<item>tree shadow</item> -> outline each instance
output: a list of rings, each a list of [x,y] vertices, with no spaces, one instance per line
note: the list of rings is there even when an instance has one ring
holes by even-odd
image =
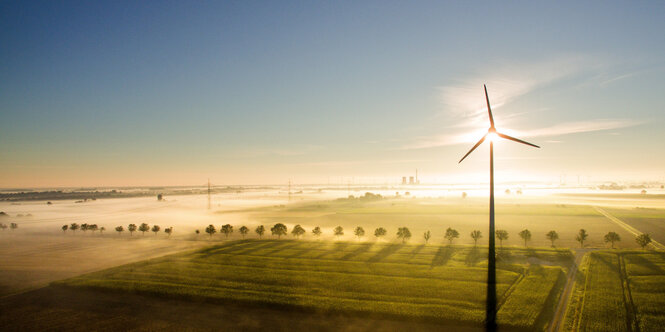
[[[400,249],[404,246],[404,244],[400,244],[395,243],[387,245],[376,254],[367,261],[370,262],[378,262],[384,259],[388,256],[392,254]]]
[[[270,251],[260,256],[271,256],[271,255],[286,249],[289,249],[298,246],[300,243],[293,241],[284,241],[282,243],[278,243],[279,245],[272,246]]]
[[[651,274],[665,274],[665,270],[664,270],[658,265],[647,259],[640,254],[625,254],[625,257],[629,257],[630,263],[633,263],[638,264],[644,266],[650,270]],[[659,253],[661,256],[661,260],[663,257],[663,253]]]
[[[425,244],[422,244],[417,246],[411,251],[408,261],[409,259],[409,261],[419,253],[425,246]]]
[[[473,247],[468,253],[466,257],[465,258],[465,265],[471,267],[475,266],[487,256],[487,252],[479,250],[477,247]]]
[[[306,253],[310,252],[314,250],[320,250],[318,249],[321,245],[320,243],[306,242],[302,241],[304,242],[299,242],[299,244],[303,244],[302,248],[295,248],[291,247],[294,251],[294,253],[288,256],[285,257],[287,258],[296,258],[301,256]]]
[[[328,250],[323,250],[323,252],[315,257],[314,258],[314,259],[318,259],[331,254],[339,252],[343,252],[345,248],[349,246],[349,243],[345,242],[335,242],[332,248]]]
[[[455,253],[456,252],[456,248],[449,246],[440,246],[431,263],[431,267],[440,266],[446,265]]]
[[[243,247],[232,249],[224,253],[231,253],[235,255],[240,255],[247,254],[266,248],[268,248],[276,246],[279,242],[269,240],[264,243],[260,243],[250,247]]]
[[[340,258],[342,260],[348,260],[351,258],[369,250],[375,243],[371,242],[373,243],[365,243],[361,244],[355,249],[349,252]]]

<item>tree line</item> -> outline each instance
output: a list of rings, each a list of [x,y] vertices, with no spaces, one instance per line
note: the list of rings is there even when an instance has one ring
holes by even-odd
[[[61,227],[61,230],[64,232],[70,231],[75,233],[79,229],[84,232],[89,230],[93,232],[99,230],[102,235],[105,230],[105,227],[99,227],[95,224],[90,224],[84,223],[79,225],[78,223],[72,223],[70,224],[66,224]],[[128,224],[127,229],[132,237],[134,232],[138,231],[145,235],[146,232],[151,231],[155,233],[155,235],[160,232],[161,228],[159,225],[154,225],[151,227],[146,223],[142,223],[138,226],[135,224]],[[118,226],[114,229],[119,235],[123,233],[126,229],[122,226]],[[169,227],[162,230],[170,237],[173,232],[173,227]]]

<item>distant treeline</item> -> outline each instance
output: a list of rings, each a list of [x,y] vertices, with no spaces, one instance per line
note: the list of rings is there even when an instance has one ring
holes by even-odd
[[[60,190],[46,191],[28,191],[5,193],[0,193],[0,201],[22,201],[45,200],[93,200],[107,198],[127,198],[134,197],[155,196],[161,193],[163,196],[172,195],[187,195],[206,194],[208,189],[178,189],[150,190],[141,190],[123,191],[114,189],[105,191],[89,190],[67,191]],[[222,188],[211,188],[211,194],[220,193],[236,192],[239,193],[244,191],[244,188],[232,187],[226,187]]]

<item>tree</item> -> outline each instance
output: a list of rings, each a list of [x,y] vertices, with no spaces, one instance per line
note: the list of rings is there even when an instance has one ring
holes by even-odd
[[[306,232],[304,228],[302,228],[298,223],[292,230],[292,232],[291,232],[294,237],[298,238]]]
[[[84,232],[85,232],[89,229],[89,225],[86,223],[82,223],[80,229]]]
[[[398,228],[397,237],[401,239],[403,244],[405,241],[409,240],[411,236],[411,234],[410,230],[406,227],[400,227],[402,228]]]
[[[71,223],[73,224],[70,224],[69,228],[74,232],[81,227],[76,223]]]
[[[459,232],[456,230],[449,227],[447,229],[445,234],[444,237],[449,240],[449,244],[452,244],[452,241],[457,238],[459,237]]]
[[[323,233],[322,232],[319,226],[315,227],[312,231],[313,235],[317,237],[321,237],[319,236]]]
[[[342,226],[337,226],[334,230],[334,235],[339,238],[339,237],[344,235],[343,228]]]
[[[248,232],[249,232],[249,228],[248,228],[245,226],[241,226],[239,229],[239,231],[243,239],[244,239]]]
[[[157,197],[158,201],[162,201],[163,200],[163,196],[161,193],[157,195]]]
[[[88,228],[94,235],[94,231],[95,233],[98,229],[98,226],[95,224],[90,224],[92,225],[88,225]]]
[[[641,249],[645,249],[646,246],[652,242],[652,241],[649,234],[645,233],[641,234],[636,237],[636,242],[643,248]]]
[[[520,232],[519,231],[519,236],[524,240],[525,246],[525,247],[527,246],[527,242],[531,239],[532,235],[530,231],[527,229],[525,229]]]
[[[8,226],[6,224],[2,223],[0,223],[0,229],[2,229],[4,231]]]
[[[210,224],[205,230],[210,236],[210,237],[217,232],[216,227],[215,229],[214,225]]]
[[[138,230],[142,232],[143,236],[146,234],[144,233],[150,230],[150,229],[149,225],[147,223],[143,223],[139,226]]]
[[[580,229],[576,238],[577,241],[580,242],[582,249],[584,246],[584,241],[588,238],[588,234],[585,229]]]
[[[64,224],[61,228],[64,234],[66,231],[67,231],[69,226],[65,224],[65,226]]]
[[[509,237],[508,232],[504,230],[496,230],[495,235],[495,237],[500,241],[500,245],[502,248],[502,242],[503,240],[507,240]]]
[[[365,235],[365,233],[364,229],[360,226],[359,226],[355,228],[354,232],[355,236],[359,239]]]
[[[105,227],[101,226],[99,230],[100,230],[100,234],[104,235],[103,234],[103,232],[106,230]]]
[[[13,230],[18,228],[18,224],[16,223],[10,223],[10,229]]]
[[[232,232],[233,234],[233,226],[229,224],[224,224],[226,225],[221,226],[220,230],[221,231],[219,232],[224,234],[227,239]]]
[[[115,226],[116,233],[117,231],[120,236],[121,234],[124,230],[123,226],[117,226],[116,228]]]
[[[258,226],[255,230],[255,231],[259,236],[261,239],[265,232],[265,227],[262,225]]]
[[[195,232],[195,233],[198,238],[199,233],[200,235],[200,230],[196,229]]]
[[[387,230],[384,228],[380,227],[375,230],[374,234],[377,239],[386,235],[387,234]]]
[[[136,230],[137,230],[137,226],[134,224],[129,224],[127,229],[128,229],[129,233],[130,231],[130,235],[131,237]]]
[[[169,228],[165,228],[164,231],[168,236],[169,237],[171,236],[173,231],[173,227],[167,227]]]
[[[546,234],[547,239],[551,241],[552,245],[553,248],[554,246],[554,241],[558,240],[559,238],[558,234],[556,231],[552,230]]]
[[[611,247],[614,248],[614,243],[617,242],[621,241],[620,235],[614,232],[608,232],[604,237],[604,243],[611,242]]]
[[[273,236],[277,235],[279,240],[280,239],[282,238],[280,237],[287,234],[287,228],[284,224],[280,223],[276,223],[271,229],[271,232]]]
[[[156,237],[157,234],[160,230],[161,229],[159,225],[154,225],[152,228],[152,232],[156,233],[155,234]]]
[[[431,237],[431,233],[429,230],[427,231],[423,234],[423,238],[425,239],[427,245],[428,243],[428,242]]]
[[[475,230],[470,233],[471,238],[474,240],[474,248],[477,244],[477,242],[481,237],[482,239],[482,234],[480,230]]]

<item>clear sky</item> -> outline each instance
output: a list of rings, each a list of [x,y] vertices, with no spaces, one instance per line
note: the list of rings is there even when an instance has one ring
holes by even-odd
[[[302,183],[395,182],[418,169],[422,182],[487,182],[488,146],[483,146],[459,166],[457,162],[488,127],[482,85],[486,82],[498,128],[542,146],[541,150],[503,141],[495,146],[497,181],[557,181],[564,173],[570,180],[665,180],[665,2],[575,1],[571,2],[389,1],[228,1],[224,2],[146,1],[73,2],[59,1],[4,1],[0,3],[0,187],[20,187],[205,184],[207,177],[217,184]]]

